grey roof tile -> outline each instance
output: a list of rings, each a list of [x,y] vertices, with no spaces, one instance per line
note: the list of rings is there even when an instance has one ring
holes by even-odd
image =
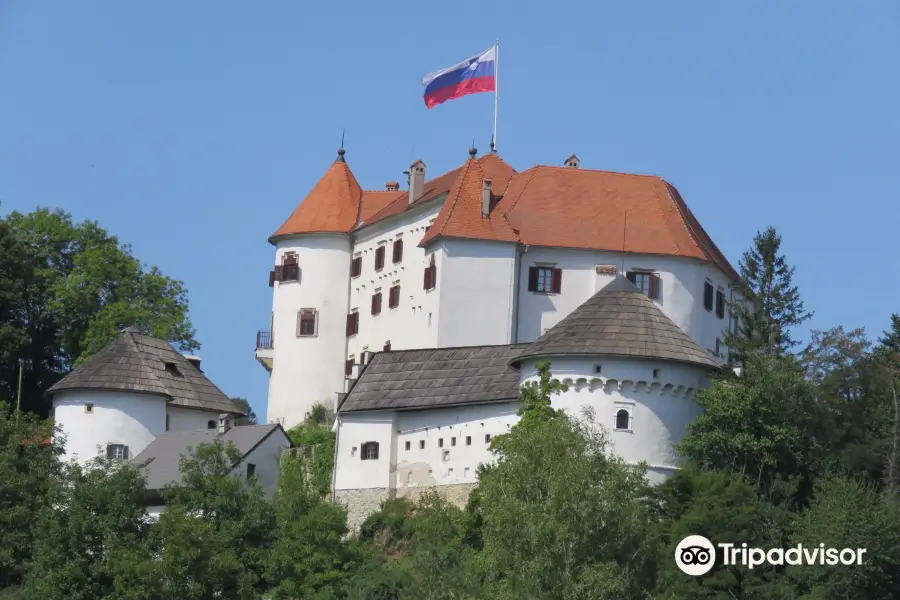
[[[180,480],[180,465],[181,457],[190,455],[192,450],[203,444],[214,443],[218,438],[225,443],[232,442],[243,457],[274,431],[279,430],[284,434],[283,430],[279,424],[233,427],[221,435],[216,429],[199,430],[165,433],[156,437],[154,441],[133,459],[133,463],[142,467],[146,480],[146,488],[150,491],[160,490],[166,486],[177,484]]]
[[[166,341],[142,335],[127,329],[82,365],[71,372],[49,390],[49,394],[67,390],[108,390],[129,391],[160,395],[169,398],[171,405],[227,413],[240,414],[241,410],[196,367]]]
[[[620,275],[540,337],[518,353],[511,362],[515,366],[527,358],[575,355],[599,355],[626,356],[669,360],[700,365],[712,368],[718,367],[708,353],[704,351],[645,295],[624,277]]]
[[[519,374],[517,370],[509,366],[509,361],[526,346],[513,345],[407,350],[376,353],[338,409],[341,413],[358,411],[388,409],[407,410],[515,400],[518,398]]]

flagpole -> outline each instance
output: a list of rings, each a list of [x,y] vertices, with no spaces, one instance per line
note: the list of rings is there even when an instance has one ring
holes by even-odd
[[[493,141],[494,149],[496,149],[497,143],[497,123],[498,107],[499,85],[499,39],[497,39],[495,46],[495,93],[494,112]]]

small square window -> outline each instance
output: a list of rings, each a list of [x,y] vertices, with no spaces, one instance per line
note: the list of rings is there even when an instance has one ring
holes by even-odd
[[[93,411],[94,404],[89,402],[85,404],[85,413],[92,413]]]
[[[653,369],[653,378],[658,378],[660,377],[661,369],[655,368],[657,369]]]
[[[471,436],[466,436],[465,438],[465,442],[467,446],[470,446],[471,444]]]
[[[420,450],[425,448],[425,440],[420,440],[419,445]]]
[[[491,435],[490,434],[486,434],[485,437],[485,443],[489,443],[491,439]]]
[[[715,309],[716,315],[719,319],[723,319],[725,315],[726,296],[723,290],[719,289],[716,293],[716,304]]]
[[[297,331],[297,337],[313,337],[317,335],[317,311],[314,309],[303,309],[298,312]]]
[[[129,457],[128,447],[124,445],[118,444],[109,444],[107,447],[107,458],[118,460],[127,460]]]
[[[714,289],[712,284],[708,281],[704,283],[704,296],[703,301],[705,310],[712,311],[713,309]]]
[[[454,447],[456,446],[456,437],[452,437],[451,440],[451,446]]]
[[[411,443],[410,441],[406,441],[405,444],[405,450],[407,450],[407,451],[411,449]]]
[[[442,448],[444,444],[444,442],[443,438],[439,438],[438,443],[438,447]]]
[[[248,463],[247,466],[247,479],[250,479],[255,475],[256,465],[252,463]]]
[[[600,365],[595,365],[594,369],[595,374],[600,374],[602,370],[602,366]]]

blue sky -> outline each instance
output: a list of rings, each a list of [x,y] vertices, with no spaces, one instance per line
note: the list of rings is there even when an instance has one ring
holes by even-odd
[[[771,224],[779,228],[806,305],[817,313],[810,327],[864,327],[876,338],[900,307],[897,269],[892,260],[898,237],[898,183],[900,7],[894,0],[757,2],[585,1],[330,2],[189,0],[185,2],[44,2],[0,0],[0,212],[62,206],[78,219],[96,219],[134,248],[136,256],[187,283],[205,371],[227,394],[246,397],[263,416],[268,377],[252,356],[256,330],[268,326],[272,292],[266,284],[274,253],[267,240],[331,163],[345,128],[348,162],[364,188],[380,188],[420,156],[434,175],[461,164],[472,141],[484,152],[490,143],[493,97],[484,93],[425,110],[419,78],[501,41],[499,151],[519,171],[535,164],[559,164],[574,151],[585,167],[662,175],[677,187],[709,233],[735,265],[757,230]]]

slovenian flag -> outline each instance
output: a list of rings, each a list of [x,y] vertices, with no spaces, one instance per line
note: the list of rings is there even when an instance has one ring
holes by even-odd
[[[497,57],[496,46],[490,49],[449,68],[434,72],[427,75],[422,79],[422,83],[425,87],[424,100],[428,109],[449,100],[455,99],[470,94],[496,91],[496,61]]]

